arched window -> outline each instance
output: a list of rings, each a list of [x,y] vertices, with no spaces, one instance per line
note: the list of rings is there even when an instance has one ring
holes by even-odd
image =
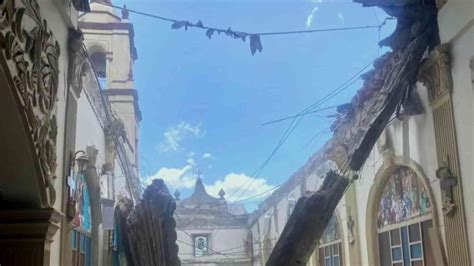
[[[93,64],[95,72],[99,78],[106,78],[106,58],[105,53],[101,52],[96,52],[91,55],[91,60]]]
[[[342,258],[342,242],[340,229],[339,224],[335,215],[333,215],[326,228],[320,240],[319,247],[319,266],[338,266],[343,265]]]
[[[380,261],[381,265],[403,266],[408,265],[412,266],[435,265],[430,237],[430,232],[433,226],[432,217],[432,205],[429,198],[429,193],[417,175],[415,171],[403,165],[390,174],[385,184],[379,200],[379,204],[377,214],[377,227]]]
[[[90,57],[93,66],[101,87],[102,89],[106,89],[108,84],[107,83],[107,65],[106,56],[104,52],[93,52]]]

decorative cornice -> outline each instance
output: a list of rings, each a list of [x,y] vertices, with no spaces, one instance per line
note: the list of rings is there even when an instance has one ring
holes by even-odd
[[[107,96],[131,96],[133,97],[133,101],[135,113],[137,117],[137,120],[140,121],[142,120],[142,116],[141,111],[139,107],[138,100],[139,99],[137,90],[135,89],[114,89],[113,88],[109,89],[103,90],[103,94]]]
[[[130,54],[133,60],[137,60],[138,58],[138,54],[134,41],[134,28],[132,23],[126,22],[111,22],[107,23],[91,22],[87,22],[81,21],[78,23],[78,27],[82,29],[103,30],[109,30],[107,31],[116,30],[126,30],[129,32],[130,50]]]
[[[69,30],[68,44],[69,56],[68,79],[68,83],[71,88],[75,93],[76,97],[80,97],[83,89],[83,84],[82,79],[86,74],[87,71],[91,71],[91,67],[88,61],[88,56],[87,52],[84,48],[83,43],[83,35],[81,31],[73,29]]]
[[[451,73],[450,56],[450,46],[448,42],[437,46],[429,53],[429,57],[423,61],[418,74],[418,80],[424,84],[427,87],[430,104],[436,104],[436,102],[444,96],[451,94],[453,87],[453,82]]]

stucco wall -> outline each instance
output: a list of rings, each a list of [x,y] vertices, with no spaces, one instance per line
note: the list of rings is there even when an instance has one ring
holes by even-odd
[[[96,167],[100,170],[105,160],[104,156],[105,146],[105,139],[103,130],[97,117],[86,95],[84,94],[79,98],[78,103],[78,108],[77,113],[79,114],[77,118],[76,149],[80,149],[84,150],[88,146],[95,146],[96,149],[99,150]]]

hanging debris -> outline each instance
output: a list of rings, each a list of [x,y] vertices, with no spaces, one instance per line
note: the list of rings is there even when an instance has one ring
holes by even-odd
[[[370,71],[363,75],[364,85],[353,98],[348,112],[337,120],[332,127],[334,131],[334,135],[330,142],[329,157],[336,161],[340,167],[347,167],[354,171],[359,171],[381,133],[396,110],[398,116],[404,107],[403,115],[418,114],[423,111],[414,107],[413,103],[420,102],[412,90],[415,85],[423,54],[437,42],[437,11],[434,1],[410,0],[395,1],[377,0],[354,0],[366,6],[378,6],[391,15],[397,18],[397,25],[393,34],[381,41],[379,45],[390,46],[393,51],[389,52],[375,60],[374,65],[375,69]]]
[[[176,204],[162,179],[156,179],[150,186],[146,188],[143,198],[133,209],[131,203],[126,201],[121,201],[116,208],[116,222],[119,228],[119,232],[121,243],[129,265],[144,266],[174,266],[181,265],[178,255],[178,246],[176,245],[177,235],[175,229],[176,224],[173,217],[173,214],[176,208]]]

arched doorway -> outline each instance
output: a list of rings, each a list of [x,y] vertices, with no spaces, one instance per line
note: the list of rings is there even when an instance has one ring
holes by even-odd
[[[413,266],[432,265],[436,265],[433,252],[433,244],[430,236],[433,226],[432,204],[429,192],[416,172],[412,169],[406,166],[397,166],[390,172],[382,184],[380,195],[376,200],[377,205],[376,216],[371,218],[376,219],[377,245],[380,265],[386,265],[401,266],[408,265]]]
[[[318,248],[318,266],[343,266],[343,247],[341,233],[341,229],[336,215],[333,215],[326,228],[320,240]]]

